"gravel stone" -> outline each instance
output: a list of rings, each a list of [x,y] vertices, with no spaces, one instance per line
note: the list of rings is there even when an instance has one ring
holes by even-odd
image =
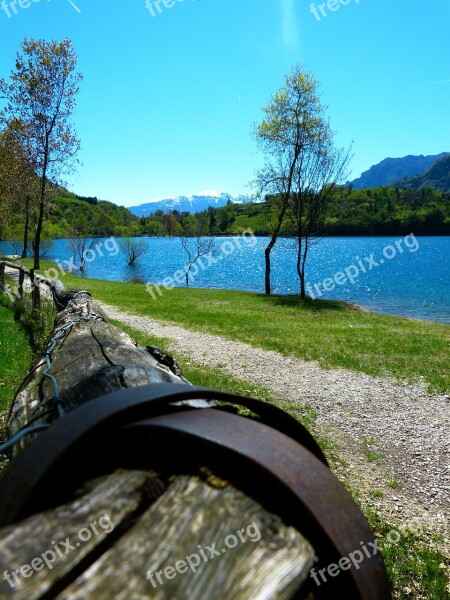
[[[440,534],[444,538],[440,550],[450,556],[449,524],[450,519],[450,398],[448,394],[429,393],[424,383],[399,383],[392,379],[375,377],[343,369],[323,370],[317,363],[290,357],[211,334],[194,332],[172,324],[127,314],[103,303],[103,308],[108,316],[149,334],[170,339],[168,351],[175,351],[206,367],[217,368],[236,378],[267,387],[277,400],[311,406],[318,416],[311,429],[313,434],[323,437],[332,444],[330,465],[338,478],[350,486],[354,495],[362,507],[374,507],[382,519],[394,527],[419,524],[433,534]],[[377,455],[370,462],[365,454],[369,451]],[[374,492],[382,492],[381,497],[373,496]]]

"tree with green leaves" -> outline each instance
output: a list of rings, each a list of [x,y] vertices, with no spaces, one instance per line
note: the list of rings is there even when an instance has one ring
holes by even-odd
[[[304,71],[303,67],[299,62],[285,78],[285,83],[275,94],[264,109],[265,116],[259,125],[255,126],[254,137],[264,157],[264,165],[257,173],[253,185],[257,196],[265,196],[271,199],[270,240],[265,250],[265,294],[271,294],[271,252],[277,241],[286,218],[290,200],[299,183],[305,157],[319,151],[327,130],[325,115],[325,109],[320,100],[317,80],[310,74]]]
[[[62,42],[25,39],[21,46],[21,52],[17,53],[15,69],[11,74],[9,83],[0,79],[0,95],[6,98],[5,117],[8,125],[20,122],[21,126],[18,130],[22,137],[21,141],[23,146],[29,149],[39,180],[39,189],[37,223],[34,238],[34,268],[39,268],[39,256],[42,231],[52,192],[55,188],[54,184],[62,184],[61,177],[74,169],[80,144],[71,122],[75,107],[75,101],[82,75],[76,71],[77,63],[76,55],[71,41],[65,38]]]
[[[16,161],[16,148],[11,133],[7,128],[0,132],[0,211],[1,215],[0,222],[0,235],[5,238],[8,233],[8,228],[10,221],[12,207],[15,197],[15,177],[17,164]]]
[[[301,298],[306,299],[305,284],[306,262],[311,246],[318,241],[323,233],[325,220],[329,212],[330,207],[342,198],[342,185],[346,179],[350,157],[350,150],[339,149],[334,146],[334,135],[328,124],[324,124],[322,133],[319,134],[313,148],[304,152],[301,161],[294,170],[293,188],[288,204],[288,215],[291,219],[296,240],[296,267],[299,278]]]
[[[29,230],[31,217],[35,210],[38,193],[38,179],[36,175],[34,162],[28,148],[23,145],[21,132],[22,126],[20,122],[13,122],[0,131],[0,204],[2,212],[2,221],[5,225],[11,213],[23,216],[23,228],[21,254],[23,258],[27,256]]]

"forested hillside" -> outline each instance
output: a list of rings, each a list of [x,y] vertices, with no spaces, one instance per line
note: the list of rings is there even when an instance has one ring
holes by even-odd
[[[418,235],[450,235],[450,195],[428,189],[423,189],[419,191],[411,190],[402,190],[391,188],[377,188],[350,192],[347,197],[343,196],[340,204],[335,204],[325,222],[325,230],[328,235],[396,235],[406,231],[412,231]]]
[[[98,202],[96,198],[81,198],[69,192],[65,192],[52,201],[48,217],[44,225],[44,239],[66,237],[75,233],[88,236],[119,236],[141,235],[142,229],[139,219],[132,214],[127,208],[118,206],[110,202]],[[4,239],[20,239],[23,233],[24,221],[24,215],[19,209],[8,214],[8,219],[0,219],[0,236]],[[31,239],[36,215],[32,211],[30,227]]]
[[[342,189],[341,193],[321,225],[320,233],[326,235],[396,235],[411,231],[418,235],[450,235],[450,195],[425,189],[419,191],[388,188],[376,188],[374,189],[358,190]],[[200,218],[210,218],[210,233],[239,233],[250,226],[256,235],[267,235],[270,230],[271,213],[270,202],[251,205],[234,205],[220,209],[205,211]],[[288,215],[285,220],[282,231],[285,236],[293,233],[292,223]]]
[[[440,191],[450,193],[450,154],[437,162],[427,171],[421,175],[401,180],[395,183],[395,187],[410,189],[422,189],[430,187]]]
[[[175,211],[168,213],[158,211],[149,218],[140,219],[132,214],[128,209],[109,202],[100,202],[95,198],[80,198],[68,191],[54,200],[44,227],[45,239],[63,237],[75,234],[90,236],[115,236],[119,237],[149,235],[154,236],[169,236],[200,232],[206,235],[231,235],[240,233],[250,227],[256,235],[267,235],[270,231],[271,201],[244,205],[229,203],[226,207],[214,208],[192,215]],[[411,231],[418,235],[450,235],[450,195],[429,189],[413,190],[403,190],[392,188],[381,188],[358,190],[344,188],[321,225],[320,235],[395,235]],[[24,225],[22,214],[19,210],[9,216],[7,225],[2,217],[0,224],[0,235],[2,239],[21,239]],[[293,234],[292,223],[287,215],[282,230],[283,235]],[[34,218],[32,214],[30,230],[32,235]]]

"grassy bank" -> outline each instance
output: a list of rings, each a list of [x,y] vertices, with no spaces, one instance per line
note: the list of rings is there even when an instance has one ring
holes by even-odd
[[[447,588],[448,580],[442,565],[449,562],[439,551],[436,540],[421,538],[412,532],[406,531],[397,536],[393,534],[393,539],[399,538],[395,544],[388,543],[388,536],[395,528],[382,520],[374,509],[364,511],[374,531],[375,535],[380,542],[395,600],[406,600],[413,598],[432,600],[443,600],[450,597]],[[313,426],[317,416],[310,406],[280,401],[273,397],[268,389],[242,380],[236,379],[219,369],[208,369],[183,356],[172,353],[180,365],[185,376],[192,384],[226,390],[231,393],[250,395],[278,406],[309,428]],[[168,340],[152,336],[132,328],[118,321],[112,321],[142,346],[154,345],[167,349]],[[332,445],[326,440],[318,439],[329,461],[332,470],[336,458]],[[350,491],[357,502],[357,494],[354,490]]]
[[[28,334],[24,326],[19,322],[14,319],[14,314],[10,302],[4,297],[0,296],[0,354],[1,358],[0,363],[0,413],[3,414],[12,400],[16,391],[27,372],[30,366],[32,358],[32,352]]]
[[[254,346],[276,351],[308,360],[315,360],[324,368],[341,367],[377,376],[388,376],[406,380],[427,382],[433,390],[450,391],[450,376],[448,369],[450,330],[448,326],[351,309],[343,303],[334,301],[312,300],[303,301],[296,296],[266,295],[239,291],[176,288],[163,291],[163,295],[155,300],[146,292],[145,285],[94,280],[67,275],[61,279],[67,287],[81,287],[91,292],[96,299],[115,305],[119,309],[135,314],[173,322],[196,331],[203,331],[246,342]],[[52,264],[42,261],[43,270]]]
[[[416,598],[421,599],[440,600],[449,596],[446,590],[447,580],[441,565],[446,561],[437,549],[427,546],[423,541],[412,534],[402,535],[400,542],[383,549],[387,568],[396,599]],[[235,292],[197,294],[200,290],[182,290],[177,290],[179,297],[174,300],[169,293],[162,298],[165,302],[157,318],[170,318],[165,311],[175,310],[184,324],[196,329],[195,322],[188,319],[188,309],[194,310],[199,309],[206,303],[202,329],[238,338],[230,324],[229,311],[217,331],[210,315],[220,313],[220,301],[226,304],[235,301],[237,296],[242,298],[249,318],[261,323],[253,343],[264,347],[263,328],[281,319],[286,305],[273,303],[273,319],[265,308],[266,297]],[[316,416],[310,407],[281,402],[273,398],[269,390],[231,377],[219,369],[208,370],[180,355],[176,356],[186,376],[193,384],[206,386],[255,397],[277,404],[309,427],[313,425]],[[9,392],[15,391],[13,372],[19,380],[24,376],[31,360],[31,351],[28,345],[30,338],[20,324],[14,321],[11,309],[0,304],[0,350],[3,357],[7,357],[3,364],[12,363],[7,380]],[[147,314],[155,316],[150,310],[159,303],[145,297],[135,304],[135,296],[140,298],[143,286],[84,280],[67,277],[64,282],[69,287],[82,287],[89,290],[96,297],[138,314],[147,300]],[[334,323],[335,329],[333,335],[338,336],[338,320],[343,318],[348,327],[360,323],[359,318],[367,318],[377,320],[378,316],[351,310],[341,305],[308,303],[304,305],[298,301],[290,307],[290,311],[296,311],[305,328],[310,321],[316,328],[319,321],[324,327]],[[153,337],[115,322],[142,345],[152,344],[167,347],[167,340]],[[381,521],[375,512],[365,511],[379,539],[385,539],[392,527]],[[400,321],[405,326],[417,325],[434,330],[435,326],[388,318],[394,322]],[[439,341],[446,330],[437,326],[434,335]],[[323,448],[332,459],[333,447],[322,442]],[[271,330],[276,342],[281,330],[275,325]],[[182,301],[184,295],[187,307],[183,308]],[[392,331],[398,326],[391,323]],[[418,329],[415,335],[421,335]],[[237,312],[241,310],[238,303]],[[262,311],[258,317],[258,310]]]

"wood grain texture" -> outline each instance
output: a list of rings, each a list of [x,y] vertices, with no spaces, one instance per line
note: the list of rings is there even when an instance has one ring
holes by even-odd
[[[0,537],[0,560],[3,576],[5,571],[10,574],[9,578],[2,577],[0,581],[0,598],[13,597],[18,600],[31,600],[39,598],[68,576],[81,564],[100,551],[109,537],[112,545],[116,532],[125,526],[147,498],[146,489],[152,480],[157,481],[155,473],[139,471],[119,471],[101,481],[87,486],[93,488],[69,504],[54,509],[31,517],[18,525],[2,529]],[[160,483],[160,492],[164,492],[164,486]],[[48,561],[44,563],[43,554]]]
[[[307,576],[314,561],[314,551],[296,530],[285,526],[278,517],[268,513],[256,502],[229,485],[216,487],[195,477],[181,476],[174,479],[168,490],[147,510],[124,536],[59,596],[59,600],[94,598],[99,600],[151,598],[162,599],[177,598],[181,599],[236,600],[287,599]]]
[[[31,517],[15,526],[0,531],[0,560],[6,575],[0,582],[0,598],[31,600],[42,598],[109,600],[114,599],[174,598],[194,600],[258,600],[287,599],[308,575],[315,559],[313,548],[301,534],[230,484],[211,475],[174,475],[164,480],[150,469],[154,468],[149,457],[148,471],[119,471],[89,484],[68,504]],[[140,347],[126,334],[108,322],[103,312],[87,293],[67,292],[58,296],[65,308],[57,315],[53,337],[70,325],[67,336],[58,341],[52,354],[52,373],[57,379],[64,410],[68,412],[109,392],[151,383],[170,382],[176,385],[187,382],[172,357],[160,349]],[[43,377],[46,364],[43,358],[33,367],[17,395],[8,418],[10,436],[22,427],[53,398],[54,390],[51,382]],[[192,554],[200,555],[199,569],[179,573],[168,569]],[[49,565],[38,569],[39,562],[32,562],[46,552],[57,553],[57,547],[65,553]],[[76,546],[81,531],[89,530],[96,521],[98,533]],[[198,407],[210,407],[211,403],[193,400],[185,403]],[[209,549],[215,544],[220,553],[212,557]],[[68,544],[75,547],[65,554]],[[146,576],[155,573],[153,581]],[[101,521],[111,525],[100,527]],[[157,573],[164,578],[160,584]]]

